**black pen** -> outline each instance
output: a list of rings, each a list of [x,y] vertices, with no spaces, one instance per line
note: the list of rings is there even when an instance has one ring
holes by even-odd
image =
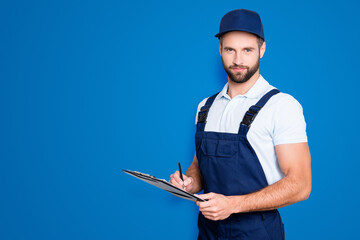
[[[179,169],[180,175],[180,177],[183,183],[182,188],[185,189],[183,176],[182,173],[180,162],[178,162]]]

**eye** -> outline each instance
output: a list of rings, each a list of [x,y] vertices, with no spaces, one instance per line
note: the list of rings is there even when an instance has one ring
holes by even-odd
[[[230,52],[232,52],[234,50],[230,48],[225,48],[225,51]]]
[[[251,51],[251,49],[247,48],[245,50],[246,53],[250,53]]]

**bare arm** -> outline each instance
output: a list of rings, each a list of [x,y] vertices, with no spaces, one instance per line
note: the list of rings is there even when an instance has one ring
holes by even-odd
[[[225,196],[218,194],[210,193],[199,196],[210,200],[206,202],[197,202],[200,210],[207,218],[214,220],[226,219],[231,213],[269,210],[278,208],[292,204],[300,201],[305,200],[309,197],[311,190],[311,159],[309,149],[307,143],[297,143],[295,144],[285,144],[276,146],[276,152],[281,170],[284,172],[285,177],[279,181],[271,185],[256,192],[245,195],[237,196]]]
[[[187,169],[186,174],[187,176],[191,177],[194,181],[193,180],[193,185],[191,191],[192,193],[196,193],[201,191],[203,187],[202,180],[202,176],[199,167],[198,160],[195,152],[193,161],[189,168]]]
[[[182,188],[182,184],[183,185],[185,186],[185,190],[192,193],[196,193],[202,190],[202,178],[199,167],[198,161],[195,153],[193,161],[189,168],[187,170],[184,176],[184,174],[183,173],[184,182],[180,179],[180,175],[178,171],[171,175],[170,178],[169,182],[174,185],[180,188]]]
[[[278,158],[279,164],[285,176],[283,179],[257,192],[243,196],[237,199],[239,201],[237,211],[242,212],[266,210],[269,210],[286,206],[300,201],[305,200],[309,197],[311,190],[311,177],[310,154],[307,142],[297,144],[285,144],[276,146],[276,151]]]

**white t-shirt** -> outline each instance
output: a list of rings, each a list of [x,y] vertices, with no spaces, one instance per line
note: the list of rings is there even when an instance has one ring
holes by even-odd
[[[260,111],[253,122],[247,134],[247,138],[256,153],[264,171],[268,184],[270,185],[285,177],[279,166],[275,150],[275,145],[294,143],[307,142],[306,125],[303,113],[302,107],[298,101],[290,95],[281,92],[269,98],[270,99]],[[245,113],[251,106],[256,104],[259,99],[269,91],[274,89],[261,75],[251,89],[243,95],[238,95],[231,99],[227,93],[228,87],[228,82],[224,87],[222,91],[216,97],[209,111],[204,131],[234,133],[238,133],[239,127]],[[205,105],[207,98],[198,105],[197,115],[201,107]]]

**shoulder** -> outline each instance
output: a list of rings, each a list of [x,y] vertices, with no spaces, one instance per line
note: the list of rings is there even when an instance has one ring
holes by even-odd
[[[198,115],[201,108],[202,107],[204,106],[208,98],[206,98],[202,100],[198,105],[195,118],[195,124],[197,124]]]
[[[209,98],[216,96],[215,100],[215,102],[218,97],[219,97],[218,93],[215,94],[202,100],[198,105],[196,114],[196,118],[195,123],[197,123],[198,114],[200,110],[206,103]]]
[[[201,110],[199,109],[204,106],[209,97],[208,97],[204,99],[198,104],[197,111]]]
[[[276,111],[280,111],[281,112],[286,111],[291,109],[300,110],[302,111],[302,107],[301,105],[292,95],[285,93],[280,92],[272,97],[265,106],[269,108],[271,108]]]
[[[200,108],[204,106],[209,99],[213,99],[209,102],[217,101],[215,100],[219,99],[220,95],[219,97],[219,93],[218,93],[211,95],[211,96],[204,99],[198,104],[198,110],[199,112]]]
[[[269,115],[269,119],[271,122],[271,126],[273,136],[273,140],[275,145],[291,143],[307,142],[306,129],[306,124],[301,104],[292,96],[290,94],[282,93],[278,93],[271,98],[268,103],[270,105],[264,107],[264,109]]]

